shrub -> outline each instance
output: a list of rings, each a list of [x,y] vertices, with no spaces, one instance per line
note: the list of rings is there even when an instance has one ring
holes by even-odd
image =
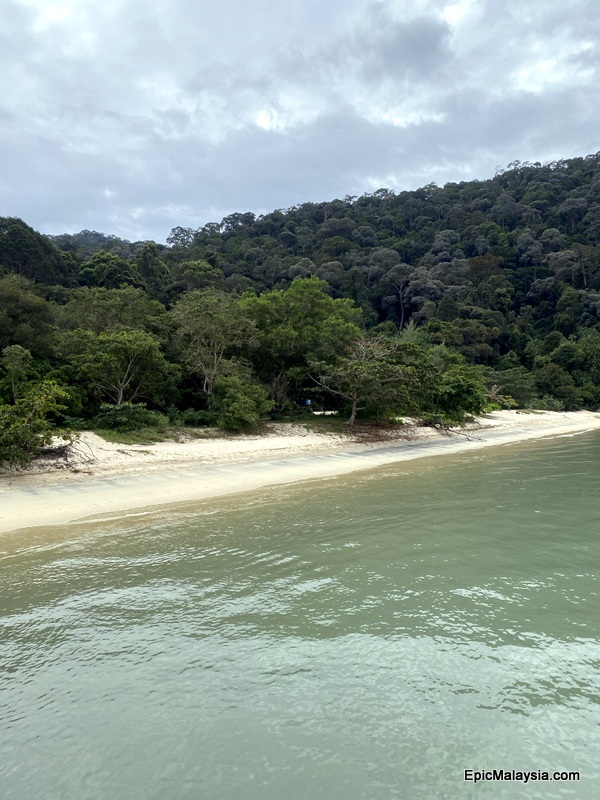
[[[221,428],[228,430],[237,431],[256,425],[260,418],[271,410],[273,403],[269,400],[267,391],[260,384],[246,382],[237,377],[228,377],[218,380],[215,384],[215,393],[211,402],[211,410],[215,414],[217,425]]]
[[[0,405],[0,464],[25,466],[45,447],[49,445],[55,433],[52,424],[47,420],[47,415],[59,412],[63,407],[61,402],[68,398],[67,393],[54,381],[45,381],[29,389],[23,396],[16,399],[14,405]],[[68,441],[73,441],[70,431],[62,431],[59,436]]]
[[[565,410],[565,404],[560,400],[550,395],[545,395],[541,398],[536,398],[532,403],[532,408],[542,410],[560,412]]]
[[[193,427],[199,427],[214,424],[215,420],[214,415],[207,411],[201,411],[189,408],[181,412],[179,418],[182,425]]]
[[[93,420],[94,426],[98,428],[124,432],[138,430],[145,427],[152,427],[164,431],[168,426],[168,418],[162,414],[148,409],[144,403],[136,403],[125,402],[120,405],[102,404],[98,413]]]

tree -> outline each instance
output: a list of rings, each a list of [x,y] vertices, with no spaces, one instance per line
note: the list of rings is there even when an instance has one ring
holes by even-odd
[[[55,319],[53,307],[47,301],[33,293],[34,285],[29,281],[16,275],[0,278],[0,349],[16,343],[31,351],[34,357],[48,356],[51,350],[55,331],[54,325]]]
[[[215,289],[221,286],[224,278],[222,270],[205,260],[187,261],[174,265],[172,269],[172,275],[174,282],[173,288],[180,292],[201,289]]]
[[[486,406],[484,373],[481,367],[466,363],[464,358],[459,354],[451,351],[443,346],[436,346],[426,355],[430,368],[427,372],[427,383],[423,382],[422,408],[437,418],[451,422],[461,422],[466,414],[480,414]]]
[[[566,334],[574,333],[581,318],[583,308],[580,298],[580,292],[571,287],[567,286],[562,292],[556,306],[556,312],[554,322],[557,329]]]
[[[11,384],[13,399],[17,399],[19,387],[26,379],[33,360],[30,351],[20,345],[17,344],[8,346],[2,350],[2,358],[0,358],[0,362],[8,374]]]
[[[184,248],[192,245],[194,238],[194,230],[190,228],[186,228],[179,226],[173,228],[166,240],[168,245],[174,248]]]
[[[407,294],[411,278],[415,270],[405,263],[401,263],[394,266],[386,272],[381,281],[382,287],[388,292],[394,303],[399,305],[399,327],[401,331],[404,325],[407,301]]]
[[[137,269],[144,283],[145,290],[152,298],[160,300],[164,299],[165,291],[170,279],[170,273],[168,267],[160,257],[157,245],[153,242],[147,242],[136,260],[137,264]]]
[[[142,289],[131,286],[127,286],[117,289],[109,289],[101,287],[84,287],[73,291],[70,300],[61,308],[59,313],[63,326],[74,328],[84,328],[98,333],[117,328],[138,328],[159,335],[164,335],[167,325],[166,310],[160,302],[150,299]]]
[[[255,322],[259,335],[256,345],[248,348],[248,352],[258,374],[264,382],[271,386],[271,395],[277,411],[282,411],[286,404],[292,378],[292,370],[307,370],[309,361],[318,360],[330,362],[354,340],[360,336],[361,312],[349,299],[334,299],[327,294],[327,283],[315,277],[296,279],[287,291],[275,290],[263,294],[259,297],[247,294],[240,301],[240,307]]]
[[[368,405],[380,406],[390,410],[396,410],[412,402],[411,391],[416,384],[417,373],[414,367],[399,363],[401,345],[391,339],[379,336],[372,338],[363,336],[352,342],[348,354],[337,360],[335,364],[327,364],[316,362],[312,364],[313,380],[321,387],[332,394],[344,398],[352,405],[348,425],[353,426],[358,411]]]
[[[88,330],[79,329],[62,334],[57,350],[58,355],[67,361],[74,380],[83,384],[91,394],[100,399],[106,399],[118,406],[124,402],[145,399],[161,404],[173,395],[177,368],[166,360],[155,337],[141,330],[131,329],[110,330],[96,334]]]
[[[62,253],[53,246],[48,239],[35,231],[19,218],[0,218],[0,263],[6,267],[12,272],[30,280],[48,284],[61,284],[67,286],[74,284],[74,262],[69,258],[65,258]]]
[[[267,414],[271,409],[273,404],[268,395],[268,391],[254,380],[242,370],[238,370],[237,374],[221,377],[216,380],[214,387],[215,391],[211,398],[210,409],[216,416],[217,425],[224,429],[237,431],[256,425],[261,417]]]
[[[534,380],[532,374],[527,369],[521,365],[499,371],[491,371],[488,376],[488,381],[489,385],[497,387],[499,393],[506,397],[511,398],[515,401],[517,407],[523,408],[529,407],[534,399],[536,392]]]
[[[95,252],[81,271],[79,276],[80,284],[88,286],[97,286],[116,289],[124,284],[133,286],[142,287],[144,282],[136,265],[113,254],[102,251]]]
[[[173,317],[177,326],[176,337],[185,363],[191,372],[200,375],[203,380],[203,389],[209,398],[212,394],[215,382],[225,369],[230,356],[239,352],[243,345],[252,345],[255,340],[255,324],[245,313],[236,300],[222,292],[205,290],[199,290],[184,294],[173,309]]]
[[[577,198],[571,197],[566,200],[560,205],[559,210],[560,215],[567,218],[571,225],[571,231],[573,232],[578,221],[585,216],[587,209],[587,202],[582,198]]]

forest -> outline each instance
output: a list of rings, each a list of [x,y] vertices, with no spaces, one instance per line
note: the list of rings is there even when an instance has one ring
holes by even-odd
[[[600,153],[546,164],[513,162],[490,179],[429,186],[396,193],[383,188],[370,194],[276,210],[268,214],[236,213],[197,229],[174,227],[165,243],[132,242],[94,231],[45,237],[19,218],[0,218],[0,462],[25,463],[42,443],[49,443],[54,427],[129,430],[143,427],[210,426],[242,431],[269,415],[279,419],[315,408],[340,411],[352,426],[356,418],[388,420],[410,414],[435,423],[458,423],[467,415],[498,407],[558,410],[596,409],[600,402]]]

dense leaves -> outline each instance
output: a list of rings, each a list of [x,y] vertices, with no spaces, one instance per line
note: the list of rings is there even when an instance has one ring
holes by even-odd
[[[166,361],[155,338],[143,331],[125,328],[96,334],[89,330],[79,329],[61,335],[56,351],[65,361],[71,378],[85,387],[91,395],[99,399],[106,399],[118,406],[127,401],[148,399],[157,403],[165,402],[174,390],[177,369]]]
[[[327,283],[315,278],[296,279],[287,291],[274,290],[259,296],[246,294],[240,302],[240,307],[254,322],[259,335],[254,346],[249,347],[249,355],[260,377],[271,388],[271,394],[276,410],[281,411],[287,406],[291,384],[306,380],[308,363],[313,359],[332,360],[360,333],[361,319],[360,311],[349,300],[333,299],[327,293]]]
[[[349,425],[353,425],[358,411],[363,409],[369,405],[383,412],[398,412],[414,405],[415,389],[419,386],[416,368],[401,362],[403,345],[391,338],[380,336],[370,338],[363,336],[351,343],[347,354],[340,358],[333,364],[315,362],[313,366],[315,373],[315,382],[329,393],[342,398],[350,403]]]
[[[490,180],[424,186],[416,191],[395,193],[384,189],[362,196],[302,205],[261,215],[236,213],[197,229],[176,227],[165,244],[130,242],[93,231],[45,238],[16,218],[0,218],[0,401],[13,411],[35,387],[50,379],[64,388],[67,413],[120,425],[160,411],[173,419],[212,422],[236,430],[250,425],[270,411],[282,414],[311,402],[355,416],[418,413],[439,421],[453,421],[491,406],[563,409],[597,408],[600,401],[600,154],[541,165],[516,162]]]
[[[221,376],[236,372],[230,356],[240,352],[243,345],[248,345],[255,341],[253,321],[246,315],[233,298],[221,292],[196,290],[185,294],[172,310],[176,326],[176,336],[184,362],[190,371],[201,378],[203,391],[209,398],[213,393],[215,381]]]
[[[60,403],[67,398],[67,393],[52,381],[45,381],[32,388],[12,405],[0,405],[0,466],[24,466],[46,446],[50,444],[54,434],[52,426],[48,420],[47,415],[60,411],[64,406]],[[70,439],[70,434],[64,431],[61,438]]]

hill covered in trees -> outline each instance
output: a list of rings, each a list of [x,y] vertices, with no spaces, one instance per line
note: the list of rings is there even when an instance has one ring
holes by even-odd
[[[350,414],[418,413],[440,419],[457,419],[490,403],[558,409],[596,408],[600,402],[600,154],[545,164],[515,162],[490,180],[453,183],[397,193],[382,189],[372,194],[298,206],[261,215],[237,213],[197,229],[175,227],[164,244],[128,241],[91,231],[46,237],[16,218],[0,218],[0,399],[7,408],[43,384],[58,387],[65,417],[117,425],[160,412],[176,419],[240,427],[271,411],[281,413],[311,403],[347,409]]]

